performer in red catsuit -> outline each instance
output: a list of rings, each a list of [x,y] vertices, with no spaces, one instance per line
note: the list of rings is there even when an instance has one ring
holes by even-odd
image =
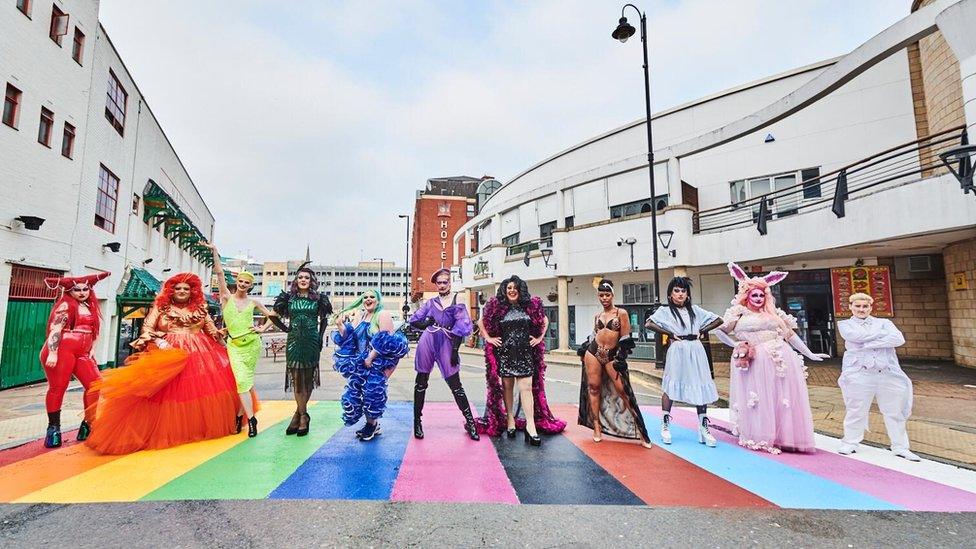
[[[93,287],[96,282],[109,276],[108,271],[96,274],[76,277],[45,278],[47,286],[62,288],[62,294],[55,304],[49,319],[46,342],[40,353],[40,358],[49,386],[46,397],[46,405],[49,421],[44,443],[47,448],[61,447],[60,414],[65,392],[73,375],[82,383],[85,392],[83,398],[86,413],[77,433],[77,440],[82,441],[87,439],[91,431],[91,422],[98,399],[98,391],[91,388],[92,383],[101,377],[93,353],[93,345],[98,336],[101,316]]]

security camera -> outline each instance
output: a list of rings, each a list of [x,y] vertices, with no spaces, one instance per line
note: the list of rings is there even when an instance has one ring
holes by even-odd
[[[621,247],[624,243],[624,239],[619,237],[616,243],[618,247]]]

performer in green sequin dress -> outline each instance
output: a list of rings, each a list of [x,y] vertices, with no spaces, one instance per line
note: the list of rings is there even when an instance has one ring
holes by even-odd
[[[286,434],[308,435],[310,418],[307,412],[307,403],[314,388],[320,385],[319,363],[324,334],[328,324],[328,319],[332,312],[332,307],[326,294],[318,291],[318,283],[314,271],[308,268],[306,262],[296,270],[295,278],[290,284],[289,289],[278,296],[274,305],[274,310],[280,316],[289,320],[286,354],[286,368],[285,391],[293,390],[297,406],[296,411],[286,430]]]
[[[245,416],[248,423],[248,437],[254,437],[257,433],[257,419],[255,415],[258,405],[257,395],[254,389],[254,374],[262,347],[262,341],[259,334],[270,328],[277,315],[258,302],[248,297],[248,293],[254,285],[254,275],[246,271],[242,271],[236,275],[235,287],[232,293],[227,286],[219,253],[212,243],[204,244],[211,249],[214,260],[214,273],[217,277],[223,318],[225,327],[222,332],[227,339],[227,350],[236,381],[241,404],[237,417],[236,430],[240,433]],[[254,328],[254,309],[263,313],[267,320],[260,328]]]

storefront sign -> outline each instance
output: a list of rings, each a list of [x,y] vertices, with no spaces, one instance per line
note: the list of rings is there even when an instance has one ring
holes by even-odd
[[[968,279],[965,271],[954,273],[953,278],[953,290],[968,290],[969,286]]]
[[[892,317],[894,313],[889,266],[857,266],[831,269],[831,282],[835,317],[847,317],[851,316],[849,308],[849,296],[855,293],[864,293],[870,295],[874,300],[872,314],[877,317]]]

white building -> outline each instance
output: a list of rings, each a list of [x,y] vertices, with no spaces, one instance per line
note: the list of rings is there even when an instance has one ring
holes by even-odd
[[[911,357],[949,359],[976,367],[976,322],[973,318],[976,202],[942,166],[936,153],[961,143],[964,126],[976,124],[976,86],[973,33],[955,30],[976,23],[976,0],[916,1],[912,13],[847,55],[730,89],[656,114],[653,119],[656,197],[650,196],[645,122],[640,120],[589,139],[529,167],[491,195],[476,215],[453,238],[468,251],[457,267],[462,285],[488,298],[502,280],[514,273],[527,281],[531,292],[544,297],[553,326],[550,345],[564,351],[586,339],[598,309],[593,280],[605,276],[616,281],[618,303],[629,309],[636,336],[648,341],[641,326],[650,310],[652,251],[657,246],[662,288],[675,275],[689,275],[696,285],[695,302],[720,314],[727,308],[735,289],[724,264],[734,260],[758,273],[779,268],[793,273],[780,287],[779,305],[800,317],[801,334],[815,350],[838,353],[833,319],[852,276],[879,273],[872,289],[886,299],[909,342],[901,352]],[[832,201],[842,172],[848,187],[844,218],[831,213]],[[766,201],[765,236],[758,231],[761,202]],[[657,208],[658,236],[651,231],[651,205]],[[881,266],[874,270],[852,270],[856,266]],[[649,343],[637,354],[650,356]]]
[[[142,281],[152,282],[184,270],[205,275],[210,256],[194,243],[212,237],[214,218],[99,21],[97,0],[58,0],[46,3],[18,0],[0,5],[0,86],[5,87],[4,117],[0,132],[0,317],[5,319],[1,333],[0,388],[44,378],[37,359],[54,294],[43,287],[43,276],[109,271],[113,275],[97,285],[105,327],[95,349],[97,361],[104,366],[114,362],[120,318],[116,295],[124,290],[134,268]],[[139,317],[139,311],[128,310],[128,318]],[[38,228],[33,217],[44,220]]]

